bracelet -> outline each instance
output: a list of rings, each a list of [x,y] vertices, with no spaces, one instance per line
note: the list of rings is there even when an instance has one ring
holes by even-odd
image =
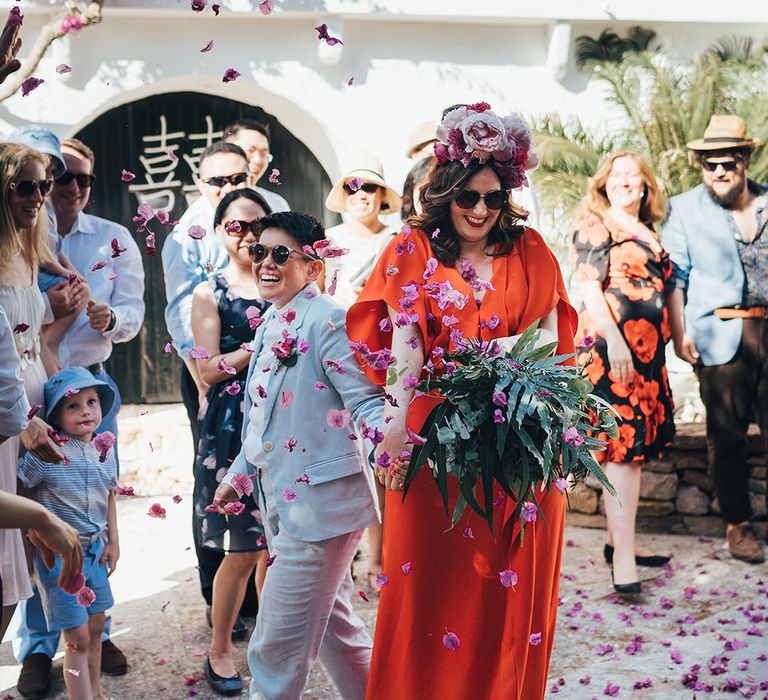
[[[110,310],[110,321],[108,325],[105,330],[107,332],[113,330],[116,324],[116,316],[113,310],[111,308]]]

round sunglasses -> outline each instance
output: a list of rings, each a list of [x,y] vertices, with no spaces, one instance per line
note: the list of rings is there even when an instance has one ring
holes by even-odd
[[[471,209],[475,207],[482,198],[487,209],[492,210],[501,210],[509,198],[509,190],[500,189],[485,193],[484,195],[472,190],[462,190],[454,196],[454,200],[458,207],[462,209]]]
[[[221,188],[228,184],[236,186],[246,182],[249,174],[242,172],[226,176],[213,176],[208,178],[202,179],[202,182],[216,188]]]
[[[228,220],[223,223],[225,231],[229,237],[244,238],[249,231],[255,236],[259,236],[261,232],[261,228],[259,226],[259,218],[250,221],[238,220]]]
[[[319,258],[309,255],[301,251],[293,249],[287,246],[281,245],[274,246],[273,248],[268,248],[259,243],[254,243],[248,246],[249,255],[253,263],[260,263],[264,261],[270,253],[275,265],[282,266],[286,264],[293,253],[297,254],[308,260],[318,260]]]
[[[53,181],[49,179],[43,180],[24,180],[10,183],[10,189],[15,192],[17,196],[24,198],[32,197],[37,190],[44,199],[52,188]]]
[[[97,179],[94,174],[78,173],[72,173],[68,171],[55,180],[56,184],[66,186],[70,184],[74,180],[76,181],[80,189],[86,189],[92,186],[92,185]]]
[[[372,194],[381,189],[381,186],[373,183],[362,183],[356,190],[351,187],[349,182],[343,184],[344,191],[349,195],[350,195],[357,191],[362,191],[369,194]]]

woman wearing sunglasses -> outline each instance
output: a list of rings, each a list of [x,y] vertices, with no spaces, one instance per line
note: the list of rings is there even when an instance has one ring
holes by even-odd
[[[603,492],[608,530],[603,558],[612,566],[614,588],[619,594],[632,596],[641,592],[637,566],[662,567],[670,557],[657,555],[635,545],[635,519],[640,491],[641,467],[646,460],[658,458],[674,436],[673,403],[666,370],[665,346],[670,337],[666,300],[673,290],[671,263],[653,227],[666,218],[667,202],[646,160],[635,151],[619,151],[609,156],[590,181],[577,222],[573,241],[577,280],[583,301],[578,338],[594,337],[595,345],[583,355],[593,354],[588,371],[596,393],[610,403],[621,417],[619,439],[608,441],[607,450],[595,453],[616,491],[617,499]]]
[[[49,245],[46,216],[41,210],[52,183],[46,176],[47,158],[38,152],[21,145],[6,143],[0,145],[0,303],[10,323],[29,405],[41,405],[43,401],[43,386],[49,374],[56,371],[56,363],[40,336],[45,306],[37,282],[38,268],[45,264],[55,271],[55,259]],[[8,619],[18,601],[32,596],[20,530],[0,530],[0,576],[3,582],[3,618]],[[30,442],[33,432],[47,426],[36,417],[21,437],[11,437],[0,445],[0,490],[16,494],[16,466],[21,442],[42,460],[58,463],[62,458],[46,437],[35,446]]]
[[[253,340],[256,324],[254,320],[270,305],[260,298],[256,281],[252,273],[248,247],[258,241],[257,220],[272,212],[263,197],[252,189],[239,189],[227,194],[216,208],[214,219],[215,230],[228,255],[229,263],[223,270],[197,286],[193,292],[192,311],[192,329],[195,345],[206,350],[196,361],[201,378],[209,388],[201,412],[194,476],[194,536],[204,554],[220,555],[222,559],[215,574],[209,620],[212,626],[212,638],[205,670],[209,682],[216,691],[226,694],[239,694],[242,684],[232,657],[233,626],[238,623],[237,637],[247,632],[237,615],[243,602],[249,578],[256,565],[256,586],[260,593],[266,570],[266,546],[259,512],[252,495],[243,498],[244,512],[226,515],[205,510],[213,501],[215,491],[241,447],[240,437],[243,418],[244,384],[251,355],[242,345]]]
[[[367,281],[382,251],[396,233],[397,229],[382,222],[379,217],[400,211],[402,202],[398,193],[386,184],[382,164],[372,153],[360,152],[352,159],[351,166],[342,178],[337,181],[326,200],[326,207],[331,211],[343,214],[345,219],[343,224],[328,229],[327,236],[335,246],[349,251],[343,257],[326,260],[325,278],[324,282],[326,291],[332,292],[334,300],[347,309],[351,306]],[[367,578],[368,591],[375,594],[380,590],[376,579],[381,570],[382,525],[377,525],[369,529],[368,535],[370,556]],[[380,504],[383,513],[385,492],[377,482]]]
[[[540,234],[522,223],[520,210],[512,203],[511,191],[526,184],[525,170],[536,165],[529,129],[517,115],[500,118],[485,103],[449,110],[436,134],[435,163],[420,194],[421,214],[409,221],[412,231],[399,234],[384,251],[368,283],[346,316],[350,340],[367,344],[371,352],[390,348],[403,378],[386,388],[395,400],[385,405],[384,438],[376,454],[400,455],[411,446],[408,430],[419,433],[435,402],[416,392],[408,376],[422,377],[459,338],[488,340],[517,335],[537,320],[543,329],[540,341],[559,340],[557,354],[573,352],[576,315],[568,300],[559,266]],[[424,469],[416,476],[406,497],[388,497],[382,571],[389,579],[381,594],[367,698],[394,700],[428,696],[449,700],[472,698],[499,700],[543,698],[555,626],[566,498],[555,490],[540,495],[543,518],[526,526],[524,547],[512,521],[513,503],[500,499],[493,534],[485,525],[464,521],[451,530],[430,470]],[[400,490],[405,462],[397,470],[377,468],[378,477],[389,489]],[[514,592],[499,584],[499,573],[507,569],[521,574]],[[384,385],[385,372],[363,367],[371,380]],[[460,491],[454,482],[454,502]],[[408,562],[408,576],[400,569]]]

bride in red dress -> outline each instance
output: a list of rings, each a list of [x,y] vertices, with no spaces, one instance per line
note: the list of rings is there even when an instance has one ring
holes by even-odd
[[[536,165],[528,128],[515,114],[501,119],[483,103],[447,112],[437,134],[436,163],[420,196],[423,213],[388,245],[346,320],[350,340],[368,345],[361,354],[363,368],[372,380],[384,386],[387,372],[365,362],[375,351],[390,349],[402,374],[392,386],[378,458],[385,452],[395,458],[409,447],[409,430],[418,434],[436,401],[414,393],[416,379],[461,337],[487,340],[517,335],[538,319],[542,333],[541,343],[559,340],[558,354],[573,353],[576,313],[569,303],[558,263],[538,232],[521,224],[524,213],[512,203],[509,191],[526,183],[524,168]],[[556,491],[538,495],[543,517],[526,525],[522,547],[513,504],[498,487],[494,496],[497,510],[493,535],[485,522],[468,510],[452,530],[429,468],[418,473],[406,497],[388,497],[383,552],[382,587],[367,697],[371,700],[503,700],[543,698],[556,621],[566,496]],[[377,476],[389,488],[400,490],[400,483],[388,468],[378,468]],[[458,485],[450,479],[453,503],[458,495]],[[518,577],[511,588],[508,569]]]

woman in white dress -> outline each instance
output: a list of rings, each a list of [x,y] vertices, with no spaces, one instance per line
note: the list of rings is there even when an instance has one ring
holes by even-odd
[[[38,266],[53,262],[53,254],[48,243],[47,220],[41,209],[52,182],[46,179],[46,157],[36,151],[16,144],[5,143],[0,145],[0,306],[4,310],[11,328],[29,403],[32,407],[43,404],[43,386],[47,378],[40,335],[45,306],[37,282]],[[32,593],[20,529],[0,529],[0,573],[3,583],[3,619],[8,620],[18,601],[31,597]],[[44,446],[39,439],[42,423],[37,418],[22,436],[9,438],[0,445],[0,490],[15,494],[18,455],[23,441],[36,455],[56,458],[57,453],[52,445]],[[53,370],[55,363],[48,354],[45,359]],[[32,447],[31,439],[37,432],[38,446]]]
[[[379,217],[399,212],[402,204],[401,196],[386,183],[381,162],[370,153],[361,152],[352,159],[350,168],[336,183],[326,199],[326,207],[330,210],[344,215],[344,223],[327,230],[326,235],[334,247],[349,250],[342,257],[326,258],[325,291],[332,292],[333,299],[347,309],[353,304],[369,277],[381,253],[398,230],[395,226],[385,224]],[[373,593],[379,590],[378,576],[381,572],[382,524],[367,529],[370,552],[368,577],[368,589]],[[376,479],[375,483],[381,510],[383,516],[385,491]]]

